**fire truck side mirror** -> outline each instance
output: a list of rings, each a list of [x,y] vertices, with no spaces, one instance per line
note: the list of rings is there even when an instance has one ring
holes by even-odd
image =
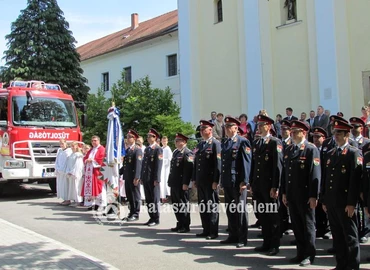
[[[81,102],[75,102],[76,107],[82,111],[82,113],[85,113],[87,111],[87,107],[85,103]]]
[[[87,125],[87,115],[86,114],[82,114],[81,117],[81,125],[84,127],[88,126]]]

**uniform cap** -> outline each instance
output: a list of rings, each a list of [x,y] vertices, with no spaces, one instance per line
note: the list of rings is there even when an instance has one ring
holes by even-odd
[[[161,137],[160,136],[158,132],[153,128],[151,128],[148,133],[148,135],[153,135],[157,138]]]
[[[334,122],[340,120],[338,121],[342,121],[348,123],[348,121],[342,117],[337,115],[331,115],[330,118],[330,123],[332,123],[333,125]]]
[[[130,128],[127,134],[129,134],[135,137],[135,139],[138,139],[139,136],[137,132],[131,129]]]
[[[301,129],[307,132],[310,128],[308,124],[308,123],[303,122],[298,120],[295,120],[291,121],[291,129]]]
[[[185,141],[186,143],[188,140],[190,138],[180,133],[177,133],[175,139],[181,139]]]
[[[323,128],[319,127],[315,127],[313,130],[313,132],[309,133],[313,136],[321,136],[326,138],[327,137],[327,133]]]
[[[257,120],[257,124],[274,124],[274,120],[267,116],[263,115],[258,115]]]
[[[233,117],[229,116],[228,115],[225,119],[225,124],[234,125],[238,126],[239,128],[240,124],[240,121]]]
[[[214,124],[206,120],[201,120],[199,121],[201,130],[202,128],[213,127],[214,125]]]
[[[286,128],[290,129],[291,128],[291,124],[290,121],[286,120],[282,120],[281,122],[281,126],[282,128]]]
[[[339,131],[347,131],[349,132],[353,127],[353,126],[349,124],[349,123],[345,121],[338,120],[334,122],[334,130]]]
[[[365,126],[365,122],[360,118],[356,117],[351,117],[349,121],[351,125],[353,125],[355,127],[361,126],[363,127]]]

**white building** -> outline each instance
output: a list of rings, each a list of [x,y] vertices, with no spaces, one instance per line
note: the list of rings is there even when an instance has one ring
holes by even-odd
[[[121,78],[121,73],[124,69],[126,73],[126,79],[131,82],[149,75],[153,87],[163,89],[169,87],[174,94],[174,99],[179,105],[181,104],[179,84],[178,57],[178,29],[177,10],[176,10],[143,22],[139,22],[139,17],[136,13],[131,15],[131,26],[120,31],[90,42],[77,48],[77,50],[81,57],[81,67],[84,71],[84,75],[88,80],[88,86],[91,88],[90,93],[96,93],[99,87],[103,87],[109,97],[111,86]]]

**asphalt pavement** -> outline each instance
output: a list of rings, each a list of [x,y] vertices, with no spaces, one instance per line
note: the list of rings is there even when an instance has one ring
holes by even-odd
[[[194,204],[195,212],[191,214],[192,223],[190,233],[180,234],[171,232],[170,228],[175,226],[175,219],[169,204],[162,205],[161,222],[157,227],[150,227],[142,225],[149,219],[144,206],[139,220],[131,223],[122,223],[121,220],[128,212],[127,206],[120,207],[120,217],[114,216],[104,216],[98,211],[87,211],[84,207],[60,206],[60,201],[43,185],[23,185],[12,189],[0,199],[0,269],[144,269],[192,269],[303,269],[299,266],[290,264],[288,260],[296,255],[296,247],[289,244],[294,239],[293,235],[285,235],[281,240],[280,252],[277,256],[271,257],[255,252],[253,248],[262,244],[262,239],[258,236],[260,229],[250,227],[247,247],[237,248],[233,245],[221,245],[219,241],[227,238],[226,227],[227,222],[226,214],[221,211],[220,218],[219,238],[214,240],[208,240],[194,236],[202,231],[199,215]],[[331,269],[335,267],[335,259],[325,251],[332,245],[332,240],[317,239],[317,256],[314,265],[305,268],[310,269]],[[370,257],[370,247],[368,243],[361,245],[361,269],[370,269],[370,265],[366,261],[366,257]],[[250,225],[255,222],[254,214],[249,214]]]

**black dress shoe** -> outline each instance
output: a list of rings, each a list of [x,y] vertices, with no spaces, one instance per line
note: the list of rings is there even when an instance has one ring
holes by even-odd
[[[175,227],[170,229],[172,233],[173,232],[179,232],[177,231],[181,228]]]
[[[87,211],[92,211],[93,210],[93,206],[91,206],[87,208]]]
[[[210,235],[205,238],[208,240],[214,239],[218,238],[218,235]]]
[[[330,248],[326,251],[330,254],[335,254],[336,252],[334,248],[332,247]]]
[[[229,237],[227,239],[220,241],[220,244],[233,244],[238,243],[238,239],[233,238]]]
[[[128,220],[129,222],[139,220],[139,217],[134,216],[130,216],[132,217],[127,218],[127,222]]]
[[[359,242],[362,243],[366,243],[368,240],[368,238],[364,236],[362,237],[361,237]]]
[[[297,264],[301,262],[303,259],[303,257],[296,256],[296,257],[290,259],[289,262],[293,264]]]
[[[149,223],[148,226],[151,227],[159,225],[159,222],[155,222],[153,221]]]
[[[236,248],[241,248],[247,246],[247,242],[241,242],[236,244]]]
[[[261,225],[259,221],[258,220],[257,222],[249,227],[253,228],[259,228]]]
[[[271,256],[273,256],[279,253],[279,248],[271,248],[267,253],[266,255]]]
[[[201,233],[196,234],[196,237],[206,237],[210,234],[203,232]]]
[[[152,221],[151,219],[149,220],[145,223],[143,225],[147,226],[148,225],[153,222]]]
[[[257,252],[264,252],[269,251],[269,248],[264,246],[260,246],[253,249]]]
[[[177,231],[179,233],[186,233],[190,231],[190,229],[188,228],[182,228]]]
[[[307,258],[303,260],[302,260],[299,265],[300,266],[308,266],[312,264],[313,262],[309,259],[311,258]]]
[[[95,204],[94,209],[96,212],[99,208],[99,206],[97,205],[96,206]],[[105,207],[104,208],[105,210]]]

